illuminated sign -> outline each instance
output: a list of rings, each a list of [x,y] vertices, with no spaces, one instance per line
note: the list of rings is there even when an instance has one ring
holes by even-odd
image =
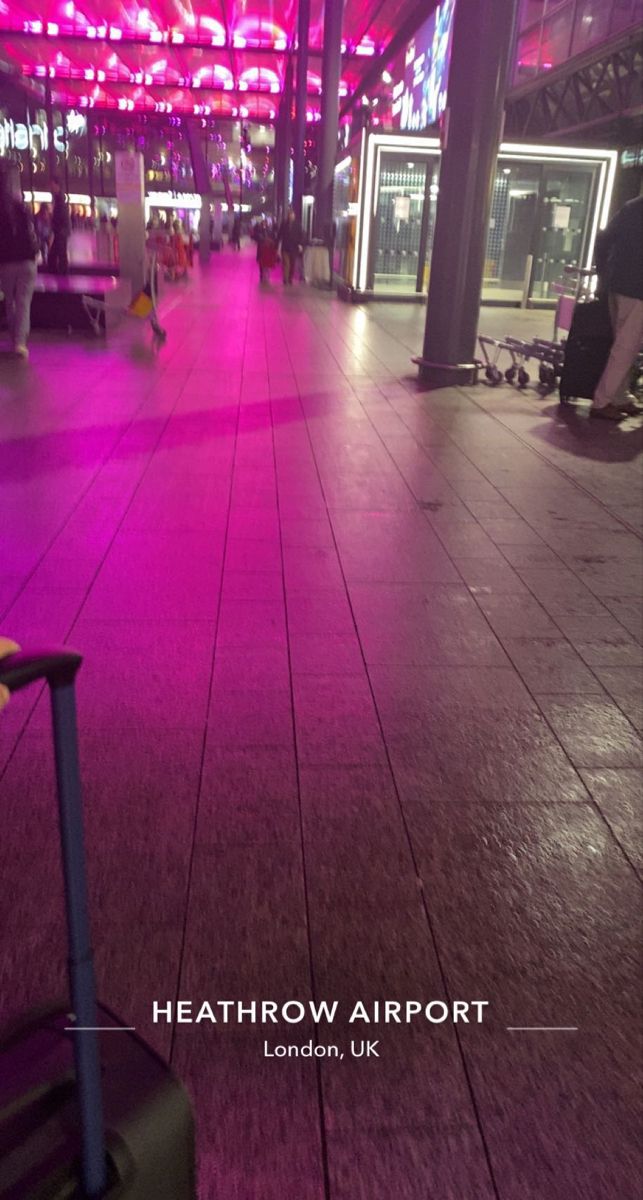
[[[635,147],[622,150],[620,157],[620,164],[622,168],[627,169],[643,166],[643,147]]]
[[[435,123],[446,109],[448,74],[450,57],[455,0],[443,0],[408,45],[405,57],[404,78],[398,82],[393,92],[392,116],[399,119],[400,129],[407,131],[420,131]]]
[[[28,125],[4,118],[0,123],[0,156],[12,151],[31,151],[34,158],[47,151],[49,142],[47,125],[44,120],[36,121]],[[66,121],[67,133],[76,136],[86,131],[86,117],[75,111],[70,111],[67,115]],[[53,129],[53,141],[56,152],[65,153],[65,129],[61,124]]]

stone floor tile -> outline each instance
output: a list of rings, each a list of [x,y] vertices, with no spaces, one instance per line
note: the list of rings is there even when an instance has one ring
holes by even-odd
[[[596,693],[598,689],[596,676],[585,664],[574,648],[565,639],[530,638],[502,638],[503,646],[528,687],[534,693]]]
[[[408,807],[410,830],[425,888],[435,899],[432,909],[435,934],[444,969],[455,994],[482,993],[490,1000],[488,1023],[479,1031],[470,1026],[461,1039],[499,1194],[540,1198],[545,1177],[548,1194],[556,1199],[635,1194],[638,1158],[631,1077],[626,1064],[631,1059],[634,1012],[638,1004],[640,949],[631,919],[637,885],[629,867],[600,817],[590,804],[566,809],[565,836],[560,835],[561,809],[557,804],[524,806],[517,825],[515,809],[508,806],[467,806],[456,823],[447,804]],[[578,1026],[577,1033],[508,1033],[505,1026]],[[564,1101],[570,1087],[584,1102],[572,1105]],[[520,1157],[512,1148],[520,1143]]]
[[[282,1060],[264,1059],[261,1045],[255,1038],[223,1038],[212,1033],[212,1027],[183,1026],[178,1033],[173,1066],[186,1083],[197,1115],[198,1158],[202,1200],[220,1194],[231,1200],[284,1200],[291,1197],[301,1200],[324,1200],[325,1194],[319,1116],[317,1060],[291,1059]],[[207,1073],[203,1069],[203,1062],[211,1064]]]
[[[640,739],[630,723],[615,704],[601,696],[574,697],[570,696],[538,696],[539,704],[566,752],[578,769],[596,769],[614,767],[635,767],[641,765],[642,759]]]
[[[520,576],[550,615],[575,615],[593,617],[605,616],[605,609],[588,588],[571,572],[561,568],[554,570],[549,568],[532,567],[519,569]]]
[[[529,596],[481,591],[476,594],[476,600],[487,619],[491,627],[500,638],[533,637],[557,637],[561,631],[539,602],[534,598]]]
[[[492,1200],[495,1194],[478,1128],[463,1115],[450,1128],[439,1121],[429,1127],[424,1116],[419,1129],[387,1131],[380,1129],[352,1132],[348,1135],[331,1131],[327,1136],[332,1194],[338,1200],[389,1200],[394,1193],[400,1200],[426,1200],[426,1196],[447,1197],[466,1196],[469,1191],[480,1200]]]
[[[641,785],[641,774],[638,769],[608,769],[599,770],[583,770],[581,774],[586,786],[612,830],[617,840],[631,861],[643,877],[643,793]]]
[[[586,663],[594,668],[607,667],[628,667],[643,666],[643,648],[611,614],[598,617],[576,616],[556,616],[556,623]]]
[[[428,805],[437,799],[456,804],[469,801],[522,803],[527,802],[583,802],[588,798],[576,772],[542,717],[527,710],[489,712],[477,705],[438,708],[428,704],[423,711],[399,718],[382,714],[382,721],[396,781],[402,800],[419,800]]]
[[[621,667],[595,667],[595,673],[602,684],[628,719],[639,731],[643,732],[643,666]]]

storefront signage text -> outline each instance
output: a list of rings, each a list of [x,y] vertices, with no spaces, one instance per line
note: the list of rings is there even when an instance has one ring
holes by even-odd
[[[48,130],[45,120],[39,120],[28,125],[6,118],[0,121],[0,155],[4,155],[11,151],[26,151],[30,149],[34,158],[47,151],[49,144]],[[78,135],[84,133],[86,128],[86,117],[73,111],[67,114],[66,125],[68,134]],[[53,143],[57,152],[64,153],[66,148],[65,141],[65,129],[61,123],[53,129]]]

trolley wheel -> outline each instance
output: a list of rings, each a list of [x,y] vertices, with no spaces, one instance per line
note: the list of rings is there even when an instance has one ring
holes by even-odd
[[[522,388],[526,387],[530,380],[530,377],[528,373],[525,369],[521,367],[518,371],[518,386]]]
[[[517,368],[513,365],[506,369],[504,375],[506,381],[510,384],[514,382],[516,376]]]
[[[502,381],[502,373],[495,365],[490,365],[485,368],[485,376],[491,386],[496,386]]]
[[[556,384],[556,374],[554,368],[547,366],[541,366],[539,373],[539,377],[541,389],[544,393],[548,393],[552,391]]]

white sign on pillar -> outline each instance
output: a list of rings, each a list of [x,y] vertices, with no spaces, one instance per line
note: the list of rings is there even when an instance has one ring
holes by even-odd
[[[130,279],[133,297],[145,284],[145,221],[144,198],[144,164],[143,155],[137,152],[117,151],[115,158],[116,194],[118,209],[118,230],[120,273],[123,279]]]

